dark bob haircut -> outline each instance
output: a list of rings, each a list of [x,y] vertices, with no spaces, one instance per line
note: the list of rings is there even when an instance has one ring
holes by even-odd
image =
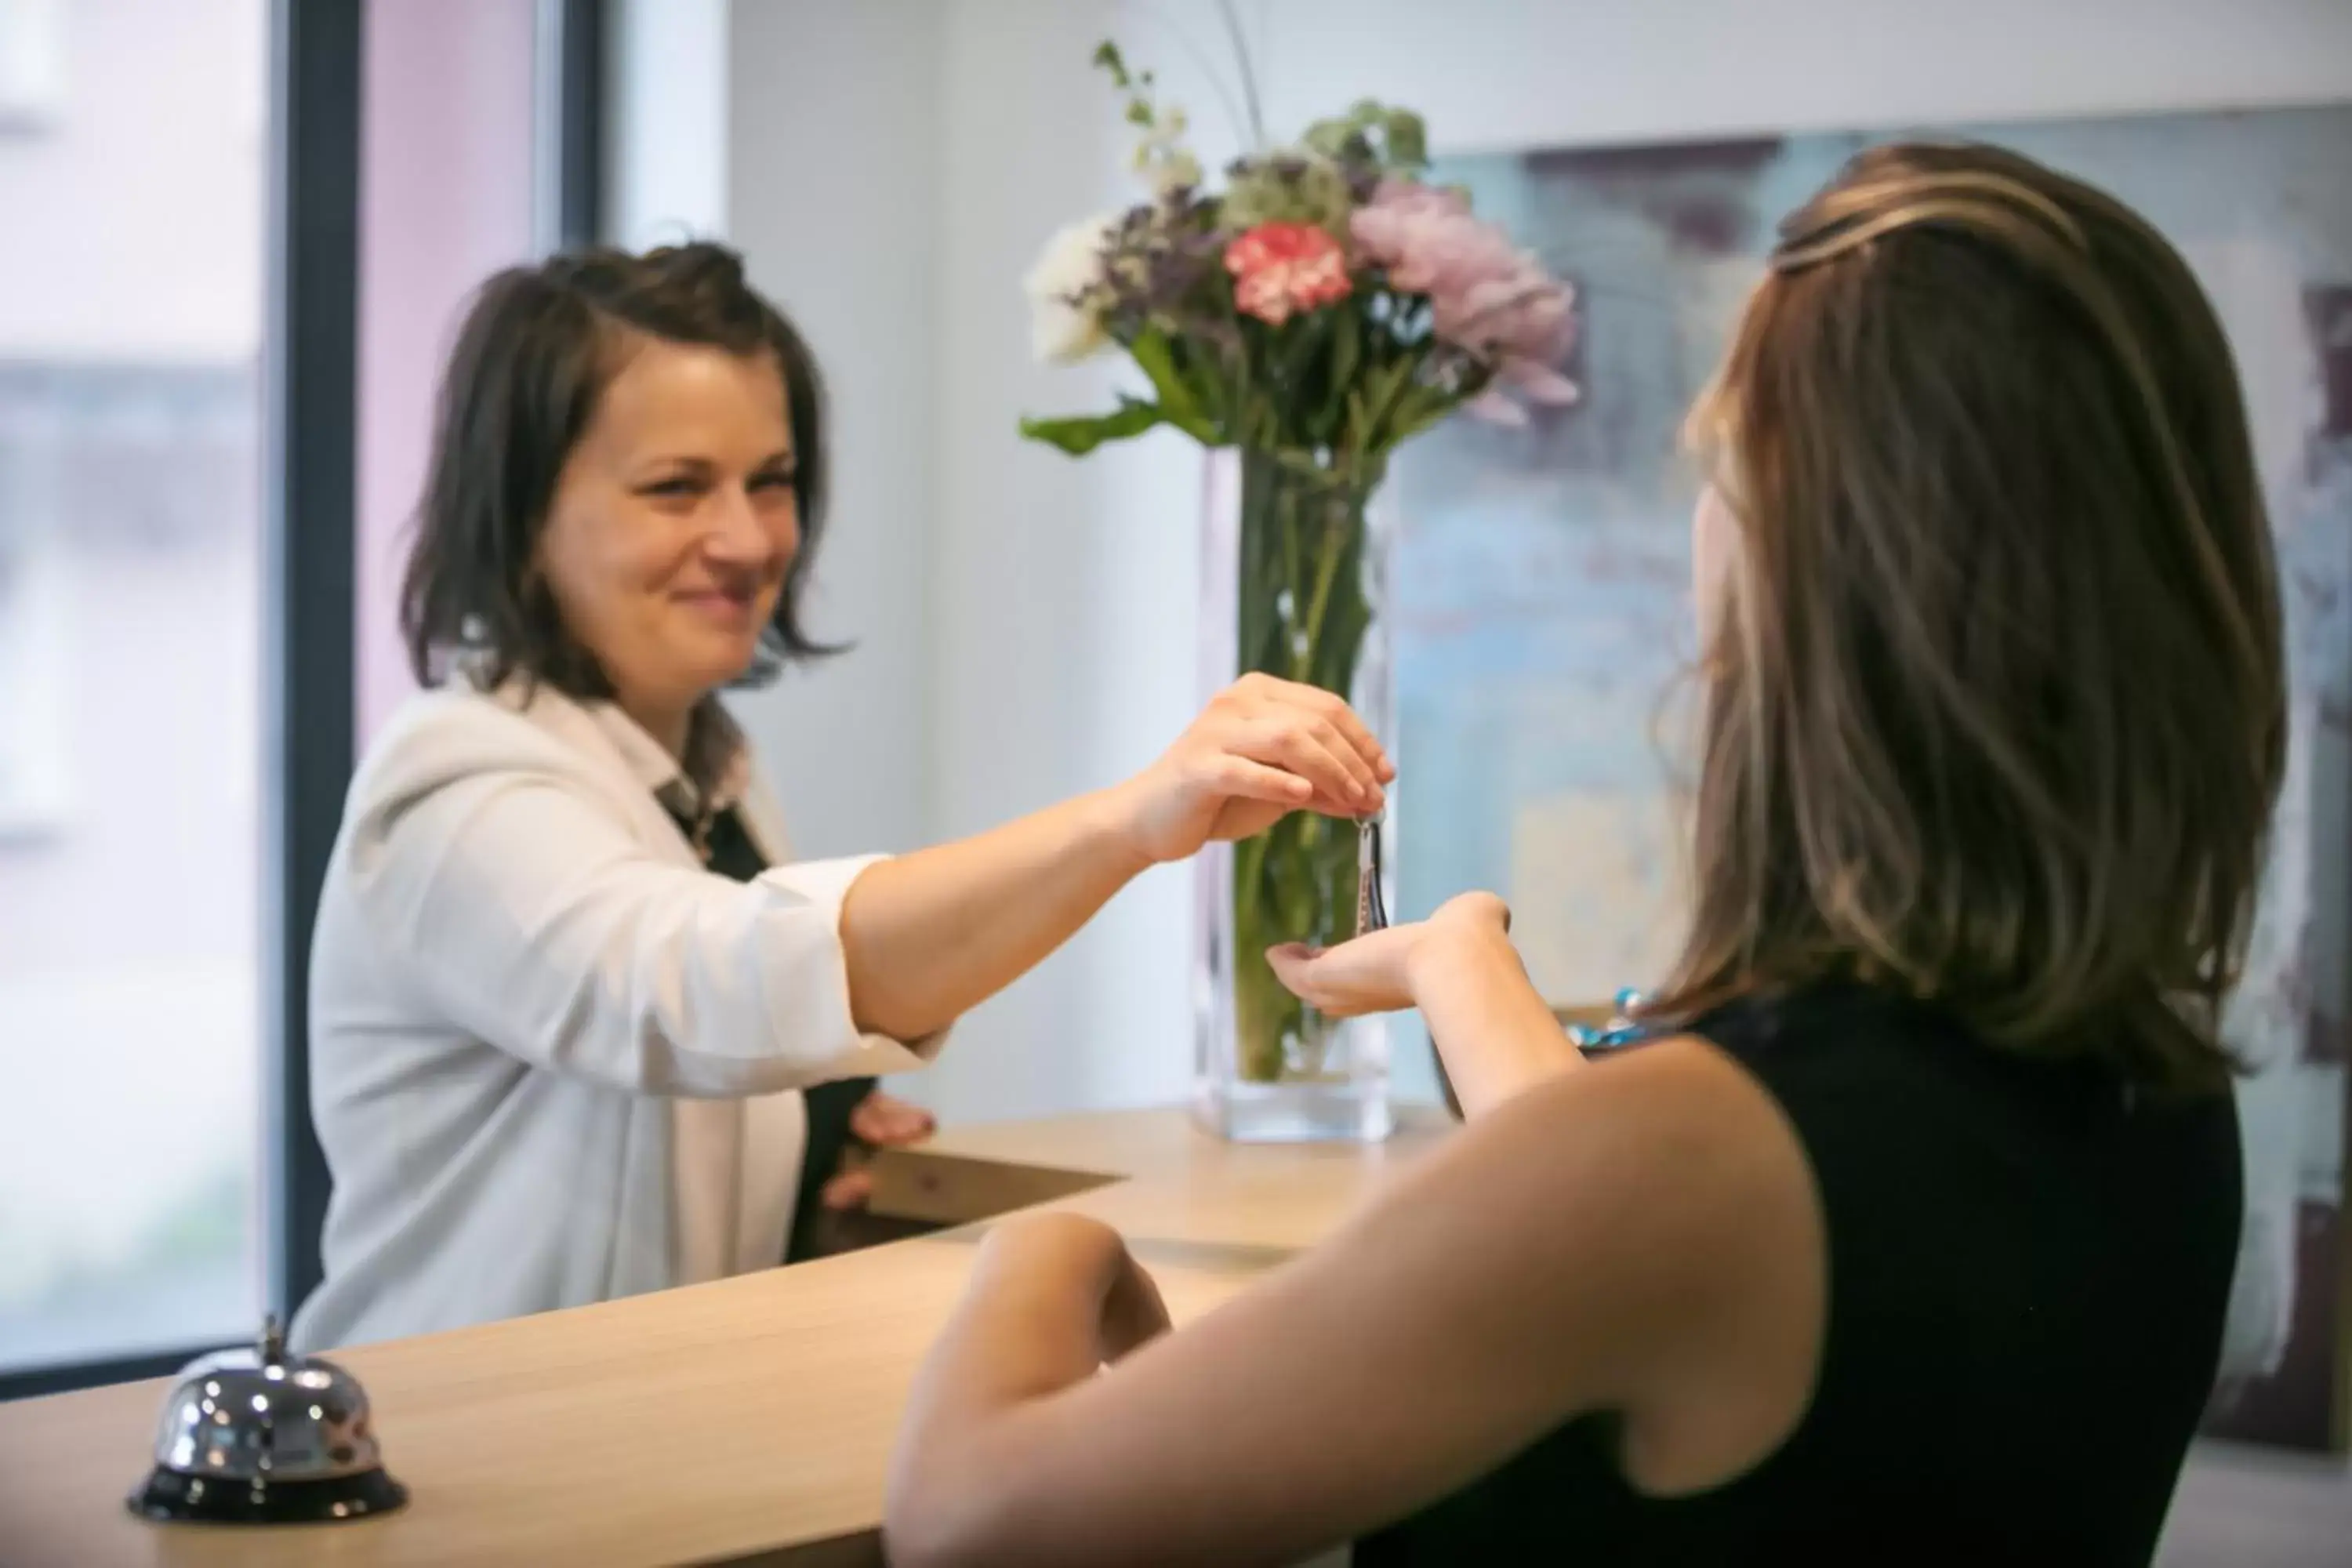
[[[621,348],[631,333],[775,359],[783,380],[796,467],[795,489],[801,540],[748,684],[772,679],[783,663],[835,651],[809,637],[801,621],[801,596],[822,531],[826,496],[824,393],[813,356],[790,321],[746,284],[740,256],[722,245],[697,243],[635,255],[600,247],[498,273],[480,289],[465,321],[441,385],[431,462],[403,584],[401,618],[409,661],[419,682],[436,685],[461,656],[474,679],[492,688],[516,676],[583,699],[610,697],[610,682],[592,654],[568,631],[538,564],[538,547],[562,468],[591,421],[602,393],[625,361]]]

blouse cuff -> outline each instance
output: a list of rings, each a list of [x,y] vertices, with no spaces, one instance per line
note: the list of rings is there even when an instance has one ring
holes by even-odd
[[[855,1026],[845,951],[839,938],[841,910],[850,888],[868,868],[890,857],[870,855],[800,863],[774,867],[756,879],[756,885],[771,887],[828,914],[835,934],[832,954],[833,1011],[838,1025],[822,1037],[838,1043],[820,1059],[811,1077],[815,1081],[908,1071],[929,1065],[936,1057],[953,1028],[950,1025],[913,1041],[900,1041],[887,1035],[859,1032]]]

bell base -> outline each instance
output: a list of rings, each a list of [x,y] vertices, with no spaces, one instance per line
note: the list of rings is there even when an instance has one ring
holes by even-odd
[[[381,1468],[341,1477],[301,1480],[241,1479],[188,1475],[158,1467],[142,1488],[125,1500],[131,1513],[154,1521],[247,1525],[315,1523],[353,1520],[393,1511],[406,1503],[408,1491]]]

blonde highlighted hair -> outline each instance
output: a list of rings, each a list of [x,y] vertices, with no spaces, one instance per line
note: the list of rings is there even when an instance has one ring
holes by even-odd
[[[2251,922],[2286,740],[2280,617],[2271,543],[2237,378],[2221,325],[2185,263],[2145,221],[2107,195],[2011,153],[1978,146],[1902,145],[1867,152],[1780,226],[1780,243],[1690,428],[1738,521],[1735,572],[1710,638],[1694,816],[1694,909],[1685,945],[1652,1009],[1685,1018],[1741,995],[1851,977],[1938,1000],[1996,1045],[2035,1055],[2101,1055],[2145,1083],[2210,1089],[2231,1067],[2217,1025]]]

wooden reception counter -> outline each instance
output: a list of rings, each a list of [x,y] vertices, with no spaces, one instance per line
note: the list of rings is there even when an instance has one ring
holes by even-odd
[[[307,1565],[626,1564],[876,1563],[887,1455],[914,1371],[958,1297],[985,1222],[786,1269],[583,1309],[337,1352],[371,1392],[388,1468],[413,1493],[401,1513],[357,1523],[257,1531],[146,1524],[129,1516],[121,1500],[143,1476],[167,1379],[0,1405],[0,1563],[16,1568],[52,1564]],[[1118,1228],[1157,1279],[1178,1321],[1199,1314],[1328,1232],[1381,1178],[1443,1136],[1443,1118],[1425,1114],[1381,1146],[1231,1146],[1202,1134],[1178,1111],[1138,1111],[956,1130],[877,1169],[877,1212],[913,1220],[956,1221],[1040,1203],[1093,1215]]]

